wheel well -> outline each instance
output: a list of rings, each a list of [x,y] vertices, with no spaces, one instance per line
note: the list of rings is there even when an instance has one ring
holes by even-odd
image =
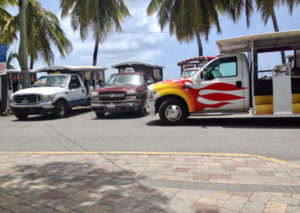
[[[159,109],[162,103],[167,100],[170,99],[176,99],[183,103],[184,104],[185,104],[187,110],[188,110],[188,106],[185,100],[181,97],[177,95],[166,95],[161,97],[156,101],[155,106],[155,110],[157,114],[159,111]]]
[[[59,98],[59,99],[55,101],[55,104],[59,102],[59,101],[63,101],[66,105],[67,106],[69,106],[68,102],[63,98]]]

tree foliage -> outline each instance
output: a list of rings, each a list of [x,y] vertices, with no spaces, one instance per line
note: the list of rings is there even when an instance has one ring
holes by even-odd
[[[122,31],[121,23],[125,17],[131,16],[130,15],[129,11],[124,1],[125,0],[61,0],[60,7],[62,10],[61,15],[62,17],[71,16],[71,24],[74,31],[79,30],[82,41],[86,39],[88,35],[90,30],[93,32],[93,36],[95,40],[95,47],[94,52],[93,65],[96,65],[97,59],[98,47],[99,43],[104,42],[108,34],[114,30],[118,31]]]
[[[14,51],[11,51],[8,56],[6,64],[8,70],[9,69],[14,69],[16,68],[12,65],[12,61],[15,59],[19,60],[18,59],[18,54],[13,52]]]
[[[17,4],[18,3],[14,0],[4,0],[6,1],[1,0],[0,3],[0,32],[2,28],[7,22],[11,17],[11,15],[6,9],[8,5],[16,6]]]
[[[219,0],[211,0],[209,1],[205,0],[152,0],[148,6],[147,11],[150,16],[156,12],[157,12],[158,21],[160,26],[162,30],[169,24],[169,30],[171,35],[175,34],[176,38],[180,41],[186,41],[188,42],[194,39],[196,32],[200,32],[203,36],[204,34],[207,40],[211,28],[214,26],[216,27],[218,32],[221,32],[221,27],[219,21],[219,14],[218,9],[224,8],[224,2]]]
[[[289,9],[290,14],[292,14],[294,7],[300,4],[300,0],[228,0],[228,3],[227,8],[231,13],[233,20],[238,20],[245,11],[247,23],[248,28],[250,25],[250,18],[256,8],[256,10],[261,13],[263,19],[265,23],[266,24],[268,20],[274,11],[274,8],[277,7],[284,5],[287,5]]]
[[[64,57],[72,51],[72,46],[71,41],[68,40],[60,25],[58,18],[52,12],[42,9],[40,3],[36,0],[28,0],[26,14],[27,42],[28,50],[31,62],[30,67],[32,70],[34,61],[40,57],[49,65],[54,63],[54,57],[55,53],[53,52],[52,45],[55,45],[61,56]],[[8,44],[12,43],[18,39],[19,23],[19,14],[15,15],[17,16],[12,16],[7,22],[4,26],[1,32],[0,38],[0,42],[4,42]]]

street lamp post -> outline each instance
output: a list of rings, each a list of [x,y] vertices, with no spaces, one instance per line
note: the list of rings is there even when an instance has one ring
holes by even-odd
[[[19,61],[21,69],[22,77],[22,88],[26,88],[30,86],[28,84],[29,82],[28,59],[28,55],[27,42],[26,37],[27,39],[26,24],[26,14],[27,0],[19,0],[19,17],[20,35],[19,54]]]

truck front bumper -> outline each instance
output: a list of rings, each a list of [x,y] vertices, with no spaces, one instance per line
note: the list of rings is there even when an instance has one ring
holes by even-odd
[[[141,104],[141,100],[125,100],[127,101],[109,102],[100,102],[102,101],[96,102],[91,101],[91,107],[93,111],[98,112],[118,113],[125,112],[129,112],[138,111],[139,108],[142,103]]]
[[[149,114],[154,116],[156,114],[155,105],[156,100],[152,99],[147,99],[146,102],[146,110],[148,114],[149,112]]]
[[[24,104],[10,103],[10,107],[14,114],[19,113],[29,114],[30,115],[47,113],[48,112],[53,112],[55,108],[55,107],[52,102],[41,102],[43,103],[29,104]]]

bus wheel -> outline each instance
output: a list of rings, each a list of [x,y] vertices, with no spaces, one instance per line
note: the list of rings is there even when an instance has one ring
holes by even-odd
[[[176,125],[180,124],[184,122],[188,116],[188,110],[185,104],[180,101],[176,99],[170,99],[163,102],[159,109],[159,115],[161,120],[164,124],[171,125]]]

